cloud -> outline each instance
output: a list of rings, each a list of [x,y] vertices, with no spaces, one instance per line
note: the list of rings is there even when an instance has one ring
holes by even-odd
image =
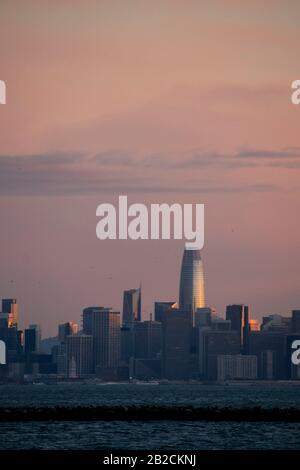
[[[123,166],[134,165],[136,162],[134,158],[130,155],[122,151],[111,151],[109,152],[102,152],[97,154],[92,157],[92,161],[101,165],[108,166]]]
[[[268,158],[273,159],[281,159],[296,158],[300,158],[300,148],[295,147],[293,148],[289,148],[278,151],[279,150],[273,150],[251,149],[244,149],[237,153],[237,157],[245,158],[264,159]]]
[[[213,152],[196,152],[191,156],[174,164],[173,167],[183,168],[186,167],[202,167],[217,166],[224,169],[245,168],[270,167],[300,168],[300,148],[295,147],[279,150],[249,149],[243,149],[235,153],[229,154],[225,154]]]
[[[203,174],[194,171],[197,166],[201,167],[218,165],[222,167],[251,166],[252,162],[243,162],[235,155],[197,152],[190,156],[182,156],[178,155],[173,158],[167,154],[156,154],[145,156],[133,156],[125,152],[108,151],[93,155],[78,153],[57,152],[32,155],[0,155],[0,194],[8,196],[39,195],[67,195],[96,194],[100,192],[133,193],[206,193],[263,192],[278,191],[283,189],[276,184],[265,184],[248,181],[244,184],[220,179],[220,184],[213,182]]]

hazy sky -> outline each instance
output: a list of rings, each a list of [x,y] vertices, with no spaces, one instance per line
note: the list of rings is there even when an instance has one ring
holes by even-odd
[[[300,106],[291,105],[291,81],[300,78],[299,52],[300,36],[300,4],[298,0],[277,1],[125,0],[48,0],[0,0],[0,78],[7,84],[7,104],[0,108],[0,297],[18,297],[22,327],[29,323],[41,323],[44,335],[55,334],[57,322],[79,320],[82,308],[88,305],[103,305],[121,309],[123,289],[137,287],[142,280],[144,319],[153,311],[153,300],[177,300],[180,263],[184,243],[164,241],[100,241],[96,239],[96,206],[103,202],[117,203],[118,194],[128,194],[129,202],[205,203],[205,244],[203,255],[206,277],[207,302],[223,315],[226,303],[249,302],[254,318],[271,313],[288,314],[292,308],[300,308]]]

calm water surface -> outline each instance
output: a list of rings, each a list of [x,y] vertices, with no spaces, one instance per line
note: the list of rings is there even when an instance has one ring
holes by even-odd
[[[152,422],[123,422],[118,421],[106,422],[36,422],[0,423],[0,449],[105,449],[109,448],[136,449],[287,449],[300,449],[300,423],[277,423],[181,422],[160,421]],[[0,406],[108,405],[156,404],[163,405],[219,406],[242,407],[256,406],[271,407],[300,407],[300,384],[286,384],[210,386],[202,385],[118,385],[48,385],[0,386]]]

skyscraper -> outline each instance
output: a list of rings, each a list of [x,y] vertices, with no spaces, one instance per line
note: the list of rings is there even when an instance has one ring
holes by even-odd
[[[167,312],[172,313],[172,309],[177,308],[177,303],[173,301],[169,302],[155,302],[154,307],[155,305],[154,317],[156,322],[162,322],[163,315],[165,311],[169,311]]]
[[[248,344],[248,354],[257,356],[258,366],[258,379],[264,379],[271,378],[275,380],[285,379],[288,371],[285,362],[287,336],[284,332],[278,331],[267,331],[255,331],[249,333]],[[267,360],[272,362],[271,367],[271,374],[266,375],[266,362]],[[272,352],[272,355],[265,353],[268,351]]]
[[[300,333],[300,310],[293,310],[292,312],[292,316],[291,329],[293,333]]]
[[[40,350],[41,336],[41,330],[40,325],[34,324],[30,325],[29,324],[29,328],[25,330],[25,352],[39,352]]]
[[[94,354],[94,366],[101,369],[117,367],[120,356],[120,312],[114,311],[110,308],[98,307],[88,307],[83,310],[83,333],[93,336]]]
[[[2,299],[2,318],[6,318],[8,323],[8,327],[10,327],[17,326],[18,322],[18,307],[17,300],[15,299],[9,298],[11,299]]]
[[[137,322],[134,326],[134,354],[135,358],[153,359],[157,357],[161,353],[162,343],[162,324],[158,322],[150,320],[151,321]]]
[[[82,316],[82,320],[83,332],[88,335],[92,335],[93,327],[93,319],[97,312],[100,314],[104,307],[100,306],[90,306],[92,307],[87,307],[83,309]]]
[[[207,380],[213,381],[217,380],[218,370],[218,355],[235,355],[240,353],[240,338],[238,332],[233,330],[231,331],[213,330],[209,328],[204,328],[199,330],[199,369],[202,376]]]
[[[190,367],[191,335],[191,312],[179,309],[172,309],[172,315],[165,311],[162,321],[162,377],[169,380],[187,380],[190,376]]]
[[[141,321],[141,288],[136,289],[124,290],[123,301],[123,324],[132,324],[136,321]]]
[[[79,332],[79,326],[77,323],[73,322],[66,322],[66,323],[58,325],[58,338],[60,342],[66,342],[66,339],[68,335],[73,335]]]
[[[67,374],[70,378],[83,378],[87,377],[93,373],[93,337],[80,332],[81,333],[74,334],[67,336],[66,340]]]
[[[205,307],[204,273],[203,264],[200,253],[200,250],[185,249],[184,251],[181,268],[179,298],[179,308],[186,310],[191,311],[193,315],[193,323],[194,321],[194,314],[197,309]]]
[[[244,352],[247,352],[248,345],[247,343],[250,330],[250,311],[248,306],[241,304],[234,304],[226,306],[226,320],[231,320],[231,329],[238,332],[239,334],[241,347]]]

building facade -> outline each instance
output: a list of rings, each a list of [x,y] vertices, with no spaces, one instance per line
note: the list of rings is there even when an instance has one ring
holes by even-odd
[[[237,354],[239,355],[219,355],[217,359],[217,377],[218,381],[233,380],[253,380],[257,379],[257,356],[243,355]]]
[[[200,250],[185,249],[183,254],[180,277],[179,296],[179,309],[188,310],[194,314],[197,309],[205,307],[205,296],[204,273],[203,263],[201,257]]]
[[[122,318],[123,324],[127,324],[131,325],[137,321],[141,321],[141,288],[136,289],[125,290],[123,294],[123,313]]]
[[[66,343],[67,376],[74,379],[77,378],[87,378],[93,374],[93,337],[90,335],[86,335],[83,333],[79,333],[74,335],[68,335]]]

